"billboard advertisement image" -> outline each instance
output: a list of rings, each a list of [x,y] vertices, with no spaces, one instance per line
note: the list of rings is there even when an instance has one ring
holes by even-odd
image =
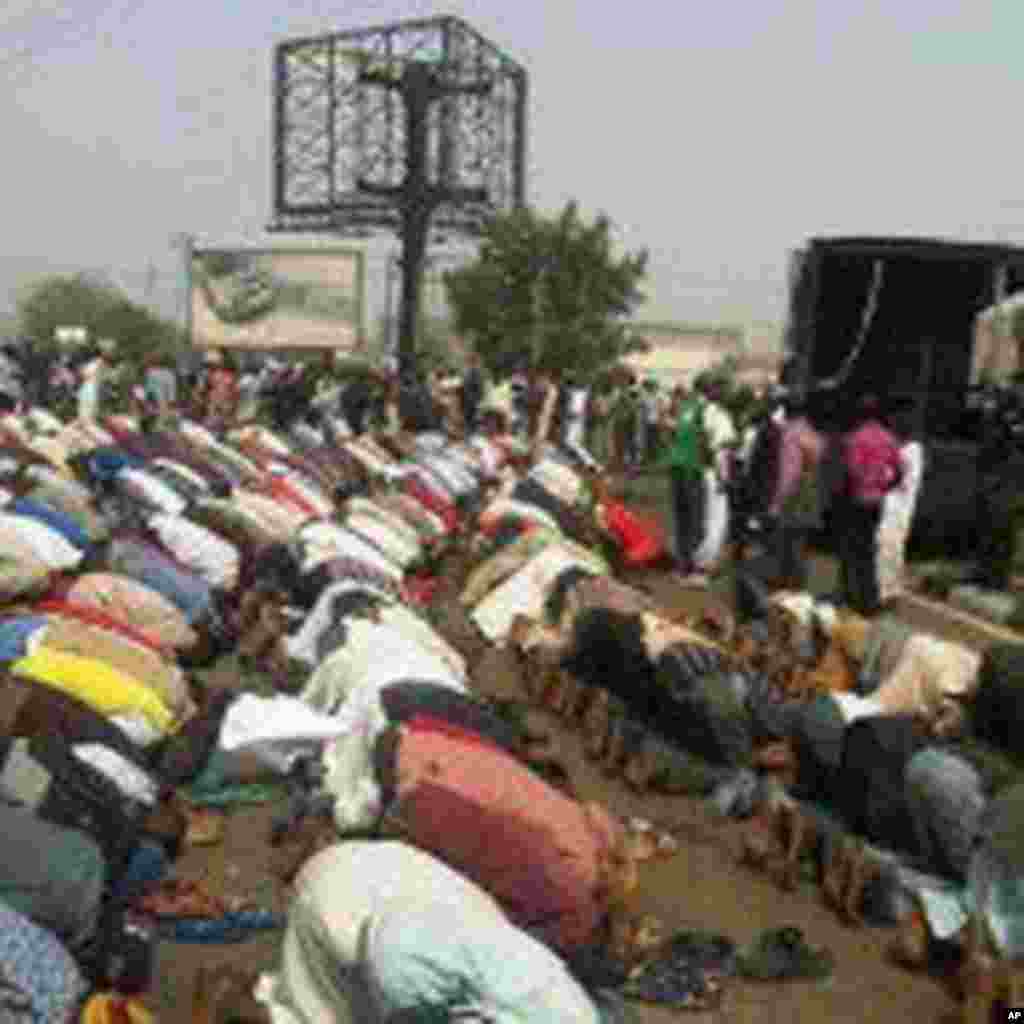
[[[348,352],[358,347],[362,339],[364,316],[364,254],[357,250],[338,248],[296,249],[221,249],[205,248],[192,251],[190,270],[191,334],[195,346],[258,349],[333,348]]]

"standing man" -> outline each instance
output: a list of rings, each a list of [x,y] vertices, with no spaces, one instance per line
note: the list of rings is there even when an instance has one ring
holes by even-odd
[[[774,538],[777,545],[780,581],[788,589],[803,590],[807,582],[807,545],[810,534],[821,527],[823,504],[820,491],[819,471],[827,443],[807,416],[806,403],[794,397],[785,400],[785,418],[778,440],[778,457],[776,485],[768,507],[768,514],[776,526]]]
[[[97,423],[101,415],[103,400],[103,390],[108,381],[113,366],[111,359],[117,344],[105,338],[99,343],[94,351],[96,356],[83,366],[81,372],[81,381],[77,395],[77,414],[79,420],[89,423]]]
[[[711,376],[705,376],[696,384],[703,398],[702,434],[704,441],[701,457],[703,461],[703,487],[700,542],[693,559],[700,576],[690,582],[707,582],[701,575],[713,571],[719,564],[729,531],[731,513],[729,489],[735,450],[738,440],[733,418],[723,403],[723,394],[720,386]]]
[[[643,461],[648,464],[656,459],[660,446],[660,428],[661,399],[657,382],[649,377],[644,383],[644,389],[641,404],[641,417],[643,421],[643,446],[641,450]]]
[[[853,610],[864,616],[873,616],[879,611],[880,601],[877,574],[877,538],[884,498],[902,480],[904,469],[897,440],[884,424],[878,399],[869,395],[861,401],[856,413],[853,428],[841,441],[842,460],[845,473],[845,485],[837,501],[837,535],[841,567],[841,587],[844,599]]]
[[[177,377],[170,367],[168,358],[159,352],[151,352],[146,359],[146,367],[143,378],[143,386],[145,405],[153,417],[156,425],[167,424],[168,418],[174,411],[177,403]]]
[[[1017,437],[1020,433],[1017,414],[1010,397],[996,392],[984,405],[979,452],[977,458],[976,511],[979,567],[976,581],[987,589],[1008,590],[1015,548],[1017,490],[1015,474],[1010,472],[1011,462],[1019,462]]]
[[[702,394],[695,390],[684,394],[680,402],[674,437],[666,455],[670,473],[671,499],[677,573],[687,578],[694,570],[693,555],[703,535],[704,481],[704,469],[708,444],[703,423],[705,403]]]

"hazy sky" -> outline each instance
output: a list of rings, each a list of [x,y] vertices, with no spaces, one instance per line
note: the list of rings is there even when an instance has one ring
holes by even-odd
[[[1018,101],[1024,81],[1022,0],[638,0],[623,4],[576,0],[466,0],[437,7],[425,2],[302,0],[4,0],[0,16],[0,123],[3,127],[0,204],[0,311],[12,305],[15,288],[39,273],[82,266],[104,269],[137,293],[148,283],[165,304],[173,303],[175,260],[169,241],[175,232],[195,232],[208,239],[255,237],[270,218],[270,64],[273,44],[290,37],[438,14],[460,15],[527,67],[531,78],[530,199],[550,211],[576,196],[587,212],[606,211],[618,225],[625,245],[651,249],[647,317],[709,321],[773,319],[782,315],[787,250],[812,234],[916,234],[1024,241]]]

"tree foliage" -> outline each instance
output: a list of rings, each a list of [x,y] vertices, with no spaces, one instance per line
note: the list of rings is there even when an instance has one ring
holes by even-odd
[[[20,330],[39,352],[56,352],[55,332],[58,327],[71,326],[86,328],[91,341],[107,338],[117,341],[119,359],[129,363],[139,363],[149,352],[158,351],[167,355],[175,355],[184,343],[183,334],[178,327],[131,300],[113,285],[87,273],[46,277],[34,284],[19,298],[18,309]]]
[[[614,256],[610,220],[602,215],[589,224],[582,220],[576,203],[569,203],[558,217],[546,217],[528,208],[494,218],[487,229],[476,262],[444,275],[456,332],[472,344],[492,372],[501,373],[516,365],[546,372],[571,372],[590,377],[628,353],[645,347],[631,332],[626,320],[643,298],[640,286],[646,271],[647,251]]]

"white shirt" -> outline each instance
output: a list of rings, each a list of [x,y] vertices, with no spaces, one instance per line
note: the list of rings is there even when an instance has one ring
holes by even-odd
[[[237,586],[240,568],[240,558],[238,550],[231,544],[214,533],[178,515],[157,514],[149,519],[149,524],[164,545],[170,550],[177,560],[195,571],[211,585],[230,592]]]
[[[273,1024],[334,1024],[392,1020],[395,1014],[417,1009],[436,1015],[451,1007],[452,997],[463,996],[457,1019],[509,1024],[599,1024],[598,1011],[555,953],[509,923],[497,901],[455,869],[407,844],[395,841],[350,841],[332,846],[307,862],[295,885],[295,896],[278,975],[261,983],[259,995],[267,999]]]
[[[53,571],[68,571],[76,568],[82,560],[84,554],[71,544],[56,530],[44,523],[25,516],[5,514],[0,514],[0,528],[9,529],[30,548],[40,562]]]

